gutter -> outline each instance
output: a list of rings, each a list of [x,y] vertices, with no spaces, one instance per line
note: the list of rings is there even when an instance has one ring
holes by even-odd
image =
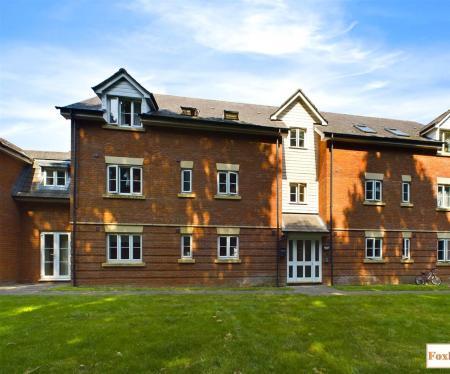
[[[333,162],[334,140],[334,134],[331,134],[330,153],[330,191],[329,214],[329,242],[330,248],[330,273],[331,285],[334,286],[334,269],[333,246]]]
[[[71,108],[70,112],[71,126],[72,135],[71,144],[72,153],[71,158],[71,164],[73,168],[73,179],[72,202],[72,226],[71,249],[72,279],[72,284],[74,287],[77,286],[76,277],[76,241],[77,219],[77,176],[78,172],[77,155],[77,127],[73,113]]]
[[[279,265],[280,235],[280,228],[279,221],[280,223],[279,214],[279,158],[279,147],[281,132],[279,129],[278,135],[276,141],[276,228],[276,282],[276,286],[279,287]]]

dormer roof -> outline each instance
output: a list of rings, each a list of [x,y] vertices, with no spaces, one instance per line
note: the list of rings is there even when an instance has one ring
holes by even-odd
[[[421,130],[420,135],[424,135],[430,131],[435,128],[437,128],[444,122],[448,119],[450,118],[450,109],[440,115],[434,119]]]
[[[148,100],[152,110],[158,110],[158,106],[153,94],[144,87],[127,72],[124,68],[120,68],[119,70],[108,78],[103,81],[92,88],[100,99],[110,89],[121,81],[126,81],[142,95],[142,97]]]

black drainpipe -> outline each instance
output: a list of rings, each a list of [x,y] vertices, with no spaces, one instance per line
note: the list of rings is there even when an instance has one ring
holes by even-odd
[[[279,254],[280,244],[279,221],[279,140],[281,131],[278,129],[278,135],[276,141],[276,227],[277,225],[276,232],[276,286],[279,287]]]
[[[330,155],[330,203],[329,207],[330,211],[329,221],[330,221],[329,225],[330,235],[330,271],[331,285],[334,285],[334,271],[333,248],[333,161],[334,139],[334,134],[331,134]]]
[[[76,240],[77,218],[77,178],[78,169],[77,160],[77,133],[76,122],[71,108],[70,112],[71,126],[72,135],[71,144],[72,155],[71,159],[71,163],[73,170],[73,175],[72,204],[72,240],[71,253],[72,275],[72,285],[75,286],[77,285],[76,278]]]

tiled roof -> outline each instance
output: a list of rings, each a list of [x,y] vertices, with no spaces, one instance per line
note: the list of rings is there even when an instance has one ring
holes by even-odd
[[[299,214],[291,213],[287,214],[285,212],[282,216],[282,231],[308,232],[329,232],[326,226],[320,217],[316,214]]]
[[[423,134],[433,127],[438,124],[446,117],[450,114],[450,109],[440,115],[434,119],[421,130],[421,134]]]
[[[31,161],[29,157],[22,149],[3,138],[0,138],[0,149],[4,149],[7,151],[11,154],[29,163],[31,163]]]
[[[259,126],[286,128],[285,124],[280,121],[273,121],[269,118],[280,107],[263,105],[241,103],[213,100],[158,94],[154,95],[160,109],[152,114],[174,118],[186,118],[181,112],[180,106],[193,107],[199,110],[198,117],[199,119],[238,124],[251,124]],[[328,126],[320,126],[320,130],[337,134],[359,136],[371,138],[376,137],[410,141],[432,141],[420,135],[424,128],[423,124],[418,122],[384,118],[326,112],[320,112],[328,122]],[[101,110],[101,103],[98,96],[84,101],[64,107],[66,108]],[[239,121],[223,120],[223,110],[239,111]],[[356,124],[363,124],[372,128],[377,133],[365,133],[355,128]],[[385,128],[394,128],[406,133],[408,137],[395,135]]]
[[[65,161],[70,160],[71,156],[70,150],[69,152],[60,152],[48,151],[30,150],[26,150],[24,151],[30,158],[34,159],[47,160],[58,160]]]

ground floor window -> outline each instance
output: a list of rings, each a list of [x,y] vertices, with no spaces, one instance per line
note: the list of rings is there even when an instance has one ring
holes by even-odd
[[[107,234],[107,248],[108,262],[142,262],[142,236],[134,234]]]
[[[192,258],[192,235],[182,235],[181,238],[181,258]]]
[[[236,236],[219,236],[218,239],[218,257],[222,259],[228,259],[226,258],[234,259],[239,258],[239,238]]]
[[[382,259],[382,239],[380,238],[366,238],[366,258],[369,259]]]
[[[442,239],[438,241],[438,245],[437,260],[440,262],[449,262],[450,260],[450,239]]]
[[[70,233],[44,232],[41,235],[41,278],[44,280],[70,280]]]
[[[402,247],[402,259],[410,259],[410,239],[408,238],[403,238]]]

